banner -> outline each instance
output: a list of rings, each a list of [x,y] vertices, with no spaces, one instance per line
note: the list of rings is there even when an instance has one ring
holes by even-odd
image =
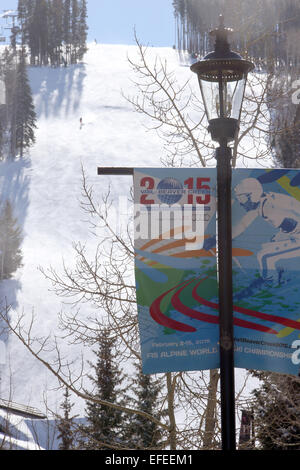
[[[219,367],[218,287],[216,265],[216,169],[152,169],[135,169],[134,176],[135,214],[135,266],[138,310],[143,369],[144,373],[210,369]],[[235,367],[264,370],[298,375],[300,368],[300,300],[299,292],[300,272],[300,172],[295,170],[234,169],[232,176],[233,288],[234,315]]]
[[[219,367],[218,341],[219,333],[217,311],[207,313],[210,308],[205,305],[206,301],[216,301],[218,294],[215,247],[208,250],[204,249],[205,242],[211,240],[215,246],[216,229],[216,169],[135,169],[134,174],[135,228],[135,265],[138,311],[143,369],[144,373],[208,369]],[[203,297],[204,303],[198,303]]]
[[[248,250],[249,256],[237,259],[233,256],[234,319],[235,355],[235,366],[250,369],[266,370],[282,373],[298,375],[300,368],[300,298],[299,294],[300,276],[300,171],[280,169],[269,170],[253,169],[234,169],[232,176],[232,194],[233,198],[232,219],[233,252],[236,246]],[[241,327],[238,323],[242,319],[250,322],[248,328]]]

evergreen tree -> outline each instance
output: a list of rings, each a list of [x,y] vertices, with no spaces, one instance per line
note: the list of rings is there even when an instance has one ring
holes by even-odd
[[[34,11],[30,20],[29,31],[29,45],[31,53],[31,65],[47,65],[48,61],[48,39],[49,35],[48,28],[48,12],[49,14],[48,4],[46,0],[36,0]]]
[[[63,0],[53,0],[49,5],[48,31],[49,34],[48,39],[48,52],[50,59],[51,65],[58,66],[61,64],[61,59],[63,39],[63,11],[64,5]]]
[[[77,61],[77,52],[79,45],[79,13],[78,0],[72,0],[72,7],[71,28],[71,40],[72,48],[71,59],[71,63],[76,63]]]
[[[89,376],[95,387],[95,391],[93,397],[100,400],[104,400],[113,404],[124,404],[124,394],[120,387],[124,377],[121,372],[117,360],[117,356],[114,350],[115,342],[110,336],[108,329],[103,329],[99,341],[99,349],[95,352],[97,360],[95,365],[90,364],[95,372],[95,376]],[[86,449],[96,449],[101,450],[110,449],[122,445],[123,435],[122,428],[123,416],[122,412],[112,407],[103,405],[99,403],[88,401],[86,409],[88,424],[81,430],[86,437],[81,446]]]
[[[22,265],[21,242],[22,242],[21,229],[17,226],[17,222],[13,215],[12,208],[10,202],[7,200],[0,216],[0,280],[11,278],[13,273]]]
[[[79,41],[78,60],[82,60],[83,57],[87,50],[86,42],[87,40],[87,33],[88,29],[87,22],[87,4],[86,0],[81,0],[80,2],[80,6],[79,31]]]
[[[253,374],[261,380],[261,385],[253,392],[255,399],[254,407],[255,413],[254,417],[255,435],[263,450],[300,450],[300,379],[296,377],[282,374],[278,374],[267,372],[254,372]]]
[[[3,150],[4,134],[4,125],[1,114],[0,115],[0,160],[2,159],[3,155]]]
[[[18,20],[21,30],[21,41],[22,47],[25,45],[29,45],[30,25],[33,20],[33,15],[35,8],[36,0],[18,0]]]
[[[26,41],[26,35],[27,27],[26,29],[27,13],[27,0],[18,0],[18,5],[17,9],[18,13],[18,20],[21,26],[21,35],[22,45],[24,45]]]
[[[134,393],[134,402],[135,408],[148,414],[159,420],[160,420],[165,413],[161,408],[161,404],[159,401],[159,396],[162,389],[162,384],[160,379],[156,379],[152,376],[143,374],[142,369],[140,364],[136,365],[137,373],[130,388]],[[128,428],[128,443],[130,447],[137,449],[155,449],[160,448],[162,435],[160,427],[155,423],[139,415],[135,415],[130,421]]]
[[[173,4],[176,23],[176,37],[178,50],[187,50],[191,53],[196,53],[203,56],[211,49],[212,45],[209,39],[208,32],[217,26],[219,13],[224,15],[226,25],[232,27],[236,33],[231,39],[232,47],[240,51],[247,50],[248,54],[260,62],[264,67],[268,67],[270,62],[275,67],[283,65],[291,70],[300,63],[299,50],[297,46],[299,39],[300,5],[298,0],[253,0],[249,2],[245,0],[173,0]]]
[[[14,141],[12,146],[15,150],[20,152],[20,156],[23,157],[24,149],[28,148],[35,143],[35,136],[34,131],[36,128],[36,115],[33,102],[31,90],[27,73],[27,69],[24,49],[22,51],[17,69],[16,83],[13,100],[12,115],[12,126],[15,126],[15,130],[11,133],[11,137]]]
[[[83,55],[86,51],[87,27],[87,4],[86,0],[18,0],[18,20],[20,27],[22,46],[27,45],[30,50],[30,61],[31,65],[48,65],[50,60],[51,65],[58,66],[62,61],[66,65],[77,62],[82,59]]]
[[[6,101],[5,124],[6,129],[9,133],[10,138],[10,154],[13,159],[15,155],[15,120],[16,116],[15,103],[16,73],[16,55],[14,50],[10,48],[6,48],[3,55],[3,61],[4,65],[3,70],[6,94]]]
[[[64,1],[63,22],[63,39],[65,46],[66,63],[70,62],[71,44],[71,0],[66,0]]]
[[[71,410],[74,404],[70,402],[70,394],[68,388],[66,388],[64,394],[64,400],[60,407],[63,411],[63,416],[59,418],[57,424],[57,428],[59,432],[58,437],[61,441],[59,445],[59,450],[70,450],[74,449],[74,442],[73,423],[73,419],[75,418],[70,416]]]

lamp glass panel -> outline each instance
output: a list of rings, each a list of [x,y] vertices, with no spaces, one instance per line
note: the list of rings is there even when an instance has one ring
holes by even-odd
[[[234,89],[232,95],[232,104],[231,117],[236,119],[239,120],[243,101],[246,82],[247,77],[245,75],[243,78],[234,83]]]
[[[239,120],[246,82],[246,76],[239,80],[235,81],[227,81],[225,77],[220,74],[220,81],[210,81],[199,79],[199,83],[206,114],[208,121],[212,119],[223,117],[228,118],[233,118]]]
[[[205,108],[206,116],[208,121],[215,118],[218,118],[219,104],[219,83],[215,82],[207,81],[199,78],[199,83],[203,101]]]

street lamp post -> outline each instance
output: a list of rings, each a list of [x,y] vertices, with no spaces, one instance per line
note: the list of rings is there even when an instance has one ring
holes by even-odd
[[[221,411],[222,445],[222,450],[235,450],[236,446],[235,427],[234,363],[233,314],[232,273],[232,238],[231,215],[231,149],[227,144],[234,140],[238,132],[241,109],[248,72],[255,66],[250,62],[241,58],[239,54],[230,50],[228,35],[232,30],[224,27],[223,18],[221,14],[219,27],[209,33],[215,37],[215,50],[191,66],[191,70],[197,74],[206,114],[212,139],[218,142],[220,146],[216,149],[217,169],[217,198],[218,240],[217,244],[219,283],[219,310],[220,354]]]

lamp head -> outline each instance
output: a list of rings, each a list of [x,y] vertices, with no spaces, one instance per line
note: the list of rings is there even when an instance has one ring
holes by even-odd
[[[195,63],[191,66],[191,70],[197,74],[200,88],[207,118],[210,125],[209,129],[212,133],[212,139],[218,141],[226,136],[228,141],[233,140],[238,129],[243,98],[248,72],[254,68],[254,64],[248,60],[244,60],[239,54],[231,50],[228,37],[233,31],[231,28],[225,28],[223,16],[219,15],[219,27],[211,31],[210,34],[215,37],[214,51],[210,52],[201,60]],[[216,122],[217,119],[227,120],[227,123]]]

